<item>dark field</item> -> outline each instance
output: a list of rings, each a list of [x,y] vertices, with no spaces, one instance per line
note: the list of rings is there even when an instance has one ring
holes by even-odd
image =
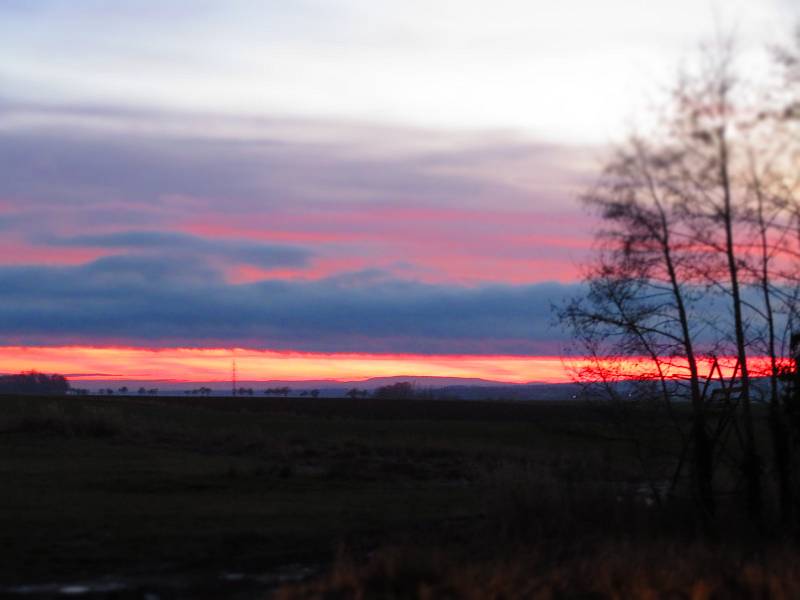
[[[758,591],[791,598],[800,588],[793,550],[783,542],[756,543],[723,534],[718,542],[697,542],[697,531],[680,499],[665,507],[653,502],[640,470],[641,450],[621,439],[602,413],[580,403],[539,403],[223,398],[3,398],[0,416],[0,597],[61,597],[55,584],[86,584],[89,597],[140,598],[261,598],[277,591],[282,597],[569,597],[594,591],[607,598],[675,591],[674,597],[729,597]],[[676,440],[652,422],[652,447],[645,458],[650,465],[673,460]]]

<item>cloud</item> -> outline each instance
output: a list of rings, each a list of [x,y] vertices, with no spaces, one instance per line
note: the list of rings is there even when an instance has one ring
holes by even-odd
[[[503,133],[455,134],[332,121],[192,116],[88,106],[48,107],[8,103],[0,109],[0,226],[5,226],[0,264],[0,344],[127,344],[143,346],[233,346],[323,352],[537,354],[557,352],[560,336],[550,328],[550,304],[575,288],[569,285],[521,282],[570,277],[569,251],[584,251],[587,222],[581,221],[572,195],[590,176],[588,149],[544,144]],[[236,269],[243,265],[253,268],[242,275]]]
[[[550,303],[578,292],[578,286],[547,283],[526,286],[490,285],[471,287],[426,284],[397,279],[379,272],[352,274],[315,281],[269,281],[244,285],[230,285],[213,269],[166,258],[108,257],[77,267],[0,267],[0,327],[2,344],[60,344],[83,343],[197,347],[213,345],[329,352],[404,352],[426,354],[553,354],[563,339],[551,326]]]
[[[247,264],[267,269],[278,267],[303,267],[308,265],[312,253],[306,249],[291,246],[253,242],[245,240],[227,239],[211,239],[180,233],[153,231],[128,231],[118,233],[83,235],[46,239],[50,245],[117,250],[121,249],[180,258],[196,261],[205,260],[209,261],[221,260],[235,264]]]
[[[270,113],[333,118],[366,118],[404,124],[422,124],[466,130],[476,127],[520,128],[546,134],[551,139],[606,140],[624,133],[624,124],[638,104],[635,100],[662,86],[682,56],[715,29],[714,13],[706,3],[689,0],[655,3],[627,0],[586,1],[503,0],[493,3],[489,19],[485,4],[476,0],[381,2],[359,0],[271,2],[188,0],[163,0],[157,3],[88,1],[38,0],[22,11],[18,0],[0,3],[0,76],[14,93],[26,98],[97,99],[114,104],[193,110],[222,110],[252,114]],[[768,43],[790,14],[786,0],[729,0],[724,8],[737,20],[748,47]]]
[[[597,165],[588,161],[594,149],[546,144],[511,135],[486,132],[479,134],[450,133],[411,128],[395,128],[343,121],[241,118],[209,114],[186,115],[85,106],[51,107],[0,102],[0,193],[9,198],[20,198],[51,204],[68,203],[77,207],[117,201],[142,208],[165,205],[173,197],[190,197],[235,211],[248,211],[293,203],[332,205],[336,203],[434,203],[447,206],[483,206],[489,201],[520,207],[531,202],[556,204],[563,199],[565,188],[588,181]]]
[[[303,271],[302,276],[317,277],[360,268],[394,269],[411,278],[477,283],[485,280],[517,282],[573,277],[591,225],[581,214],[574,197],[594,177],[593,149],[545,144],[496,131],[479,134],[447,133],[324,120],[264,119],[210,115],[190,115],[103,107],[27,105],[8,101],[0,107],[0,226],[7,234],[0,262],[20,264],[34,244],[56,264],[60,257],[51,250],[87,248],[130,253],[175,253],[269,269],[277,266]],[[238,279],[256,279],[256,273]]]

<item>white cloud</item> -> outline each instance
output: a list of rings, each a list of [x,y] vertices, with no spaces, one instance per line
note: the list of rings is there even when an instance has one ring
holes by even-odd
[[[782,32],[798,11],[783,1],[733,1],[716,12],[710,3],[681,0],[667,3],[632,0],[488,1],[455,0],[387,2],[359,0],[254,3],[239,1],[221,3],[173,1],[143,6],[141,2],[49,1],[38,11],[14,11],[0,22],[0,83],[9,83],[2,93],[41,100],[84,101],[177,109],[351,119],[460,129],[511,128],[561,141],[605,141],[619,134],[627,121],[672,74],[678,62],[714,31],[716,14],[737,28],[747,53]]]

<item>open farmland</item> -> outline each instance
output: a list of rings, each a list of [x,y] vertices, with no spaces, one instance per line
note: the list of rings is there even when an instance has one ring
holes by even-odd
[[[258,597],[287,580],[321,577],[332,566],[341,571],[343,561],[384,560],[384,548],[436,548],[450,567],[433,570],[452,577],[454,565],[491,559],[496,570],[498,557],[547,552],[578,558],[597,543],[631,543],[656,536],[688,544],[694,535],[687,524],[676,508],[654,508],[644,492],[636,453],[596,408],[580,403],[526,403],[390,400],[194,398],[61,398],[7,397],[3,399],[0,471],[5,492],[0,496],[1,576],[6,594],[35,583],[34,591],[50,594],[49,582],[79,583],[105,597],[99,582],[115,582],[134,597],[147,588],[187,597],[240,590],[244,597]],[[672,440],[656,427],[667,460]]]

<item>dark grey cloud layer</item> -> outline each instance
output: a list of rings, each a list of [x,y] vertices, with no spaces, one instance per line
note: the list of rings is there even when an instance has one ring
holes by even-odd
[[[558,350],[562,335],[551,327],[551,303],[577,292],[576,286],[547,283],[525,286],[494,285],[470,288],[397,280],[373,271],[313,281],[270,281],[244,285],[227,285],[219,273],[200,262],[191,266],[182,261],[159,258],[120,256],[103,258],[78,267],[0,267],[0,343],[123,343],[163,346],[245,345],[251,347],[329,352],[487,353],[548,354]]]
[[[254,242],[246,240],[224,239],[210,239],[181,233],[150,231],[128,231],[117,233],[55,237],[44,239],[50,245],[70,247],[95,248],[110,250],[126,250],[136,253],[147,253],[156,254],[174,259],[179,257],[194,261],[229,262],[233,264],[245,264],[264,268],[283,267],[301,267],[307,265],[312,254],[309,250],[297,247]]]

